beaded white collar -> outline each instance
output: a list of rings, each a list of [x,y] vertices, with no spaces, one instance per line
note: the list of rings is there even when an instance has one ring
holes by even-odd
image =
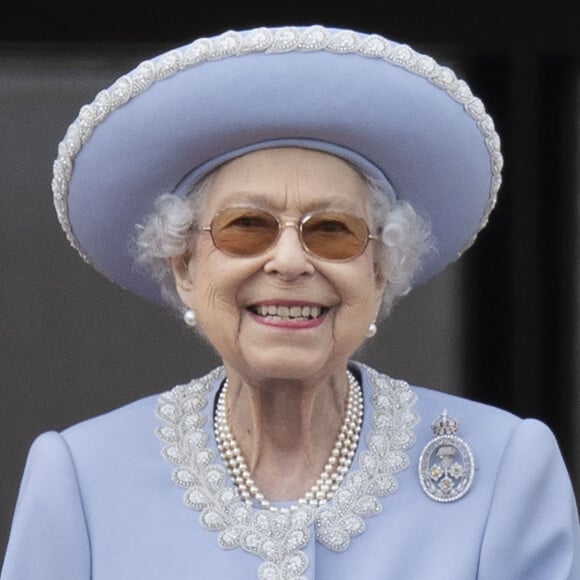
[[[333,551],[345,551],[349,546],[351,537],[362,534],[365,529],[364,518],[377,514],[383,509],[379,498],[394,493],[399,487],[394,475],[406,468],[410,462],[405,452],[415,441],[413,429],[418,421],[418,415],[412,410],[416,397],[406,382],[392,379],[364,365],[357,364],[371,388],[369,400],[372,407],[371,428],[359,449],[356,462],[330,502],[322,506],[296,505],[291,509],[274,512],[255,508],[244,503],[231,483],[217,451],[208,447],[211,419],[208,413],[208,400],[216,391],[225,370],[219,367],[203,377],[176,387],[160,396],[156,413],[165,424],[157,429],[157,436],[166,444],[162,453],[165,459],[176,466],[172,475],[173,483],[185,488],[184,501],[186,506],[201,513],[199,520],[204,529],[218,532],[218,545],[227,550],[239,547],[262,558],[257,575],[258,580],[277,578],[285,580],[305,580],[304,574],[309,564],[308,558],[302,550],[309,541],[313,525],[316,540]]]

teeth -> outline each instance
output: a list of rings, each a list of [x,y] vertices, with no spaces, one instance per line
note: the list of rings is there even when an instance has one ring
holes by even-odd
[[[315,306],[291,306],[293,307],[270,305],[260,305],[256,307],[257,313],[261,316],[276,316],[282,318],[315,318],[321,315],[321,307]]]

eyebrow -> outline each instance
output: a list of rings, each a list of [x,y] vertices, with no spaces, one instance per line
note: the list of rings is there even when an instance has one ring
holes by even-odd
[[[237,207],[255,207],[280,211],[284,209],[284,204],[275,203],[270,193],[251,191],[242,191],[233,192],[223,200],[226,205],[232,204]],[[334,198],[315,200],[305,206],[300,206],[300,210],[306,213],[314,211],[327,210],[331,210],[345,212],[354,212],[356,209],[356,203],[351,203],[344,200],[338,200]]]

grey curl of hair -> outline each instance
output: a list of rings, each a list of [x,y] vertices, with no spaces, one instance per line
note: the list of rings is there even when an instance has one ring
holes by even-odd
[[[381,184],[363,175],[368,185],[368,217],[370,231],[380,233],[382,244],[376,244],[375,269],[378,277],[387,281],[378,318],[381,319],[388,315],[396,301],[410,292],[412,281],[420,266],[421,260],[426,253],[432,250],[431,234],[429,224],[418,215],[409,203],[402,201],[390,201]],[[184,307],[176,290],[170,259],[185,254],[190,247],[191,232],[201,225],[200,219],[204,206],[205,193],[211,180],[212,174],[196,184],[188,196],[184,198],[171,193],[161,194],[155,202],[153,211],[137,229],[133,242],[133,252],[136,265],[150,273],[159,285],[164,299],[177,313],[183,313]]]
[[[365,176],[365,180],[368,184],[367,198],[369,226],[372,232],[376,232],[380,235],[382,243],[376,245],[375,259],[377,275],[387,281],[379,314],[379,320],[387,316],[396,302],[410,292],[414,278],[421,266],[421,261],[434,247],[429,223],[420,216],[408,202],[401,200],[392,201],[385,193],[383,185]]]

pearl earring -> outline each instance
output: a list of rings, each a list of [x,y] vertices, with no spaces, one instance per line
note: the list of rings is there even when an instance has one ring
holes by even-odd
[[[375,322],[371,322],[369,325],[367,333],[367,338],[371,338],[375,336],[377,332],[377,326]]]
[[[183,312],[183,317],[185,324],[191,327],[195,327],[197,322],[196,315],[195,311],[191,310],[192,309],[188,309]]]

